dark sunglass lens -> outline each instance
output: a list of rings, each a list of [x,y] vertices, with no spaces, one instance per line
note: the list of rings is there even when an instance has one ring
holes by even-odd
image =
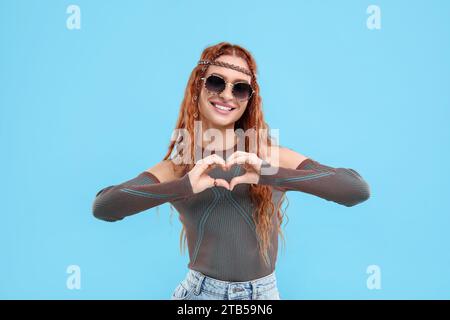
[[[252,90],[251,86],[247,83],[236,83],[233,88],[233,93],[236,98],[240,100],[245,100],[250,98],[252,91]]]
[[[211,75],[206,80],[206,84],[205,82],[206,89],[210,91],[215,93],[219,93],[223,91],[225,87],[225,83],[223,79],[217,76]]]

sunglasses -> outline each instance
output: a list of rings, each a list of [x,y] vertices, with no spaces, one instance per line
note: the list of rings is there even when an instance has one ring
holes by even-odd
[[[239,81],[232,83],[227,82],[224,78],[216,74],[212,74],[207,77],[203,77],[201,78],[204,82],[205,89],[212,94],[217,95],[221,93],[226,89],[226,85],[232,85],[232,93],[235,98],[239,101],[245,101],[250,99],[254,91],[250,84],[244,81]]]

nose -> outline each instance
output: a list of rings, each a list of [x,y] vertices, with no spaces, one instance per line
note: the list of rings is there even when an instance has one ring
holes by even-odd
[[[232,84],[228,84],[227,82],[227,86],[226,84],[224,91],[222,91],[220,95],[223,99],[223,100],[228,101],[232,100],[233,98],[232,90],[233,86]]]

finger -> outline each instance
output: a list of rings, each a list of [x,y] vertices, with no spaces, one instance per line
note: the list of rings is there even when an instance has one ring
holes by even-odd
[[[216,154],[213,154],[205,158],[206,162],[209,163],[209,168],[206,170],[208,171],[216,167],[220,166],[220,167],[225,170],[229,169],[227,168],[225,160],[223,158]]]
[[[223,170],[226,166],[226,164],[224,159],[219,156],[215,154],[211,155],[211,162],[209,166],[204,172],[208,172],[217,167],[221,167]]]
[[[233,159],[238,156],[239,156],[243,154],[247,154],[246,152],[240,151],[236,151],[230,155],[226,160],[226,162],[227,162]]]
[[[215,169],[219,167],[223,168],[224,165],[220,164],[214,163],[210,165],[203,171],[203,173],[208,174]]]
[[[239,154],[235,154],[231,156],[227,159],[227,165],[229,166],[231,162],[238,158],[243,157],[247,158],[248,159],[246,162],[253,165],[256,164],[258,164],[260,159],[255,153],[250,153],[242,152]]]
[[[200,176],[208,166],[208,165],[205,159],[201,159],[198,161],[197,162],[192,170],[195,174],[196,176]]]
[[[259,172],[262,161],[260,158],[259,158],[254,154],[247,154],[247,155],[234,158],[228,165],[230,165],[230,166],[235,163],[241,164],[248,165],[254,170],[258,172]]]
[[[209,156],[204,159],[210,164],[225,164],[225,160],[221,158],[221,157],[216,154],[213,154]]]
[[[245,163],[245,160],[248,156],[248,154],[237,154],[232,157],[233,158],[227,159],[226,165],[229,169],[233,164],[241,163]]]
[[[230,189],[228,190],[232,191],[236,185],[240,184],[245,182],[246,176],[246,174],[243,175],[235,177],[230,181],[229,187]]]
[[[214,154],[201,159],[198,163],[198,167],[200,172],[203,172],[211,166],[215,164],[217,164],[223,166],[225,165],[225,162],[222,158],[215,154]]]
[[[220,186],[225,188],[229,190],[230,190],[230,186],[228,182],[226,180],[222,179],[215,179],[216,183],[216,186]],[[214,178],[213,181],[212,186],[214,186]]]
[[[237,156],[227,162],[227,166],[230,166],[234,164],[242,164],[249,163],[249,157],[246,155],[241,155]]]

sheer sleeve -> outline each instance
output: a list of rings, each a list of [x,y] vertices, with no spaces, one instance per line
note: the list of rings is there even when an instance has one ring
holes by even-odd
[[[170,201],[182,199],[190,196],[194,193],[187,173],[182,177],[174,180],[161,183],[156,176],[146,170],[134,178],[120,184],[106,187],[97,192],[92,207],[93,214],[96,218],[107,221],[114,221],[121,220],[126,217]]]
[[[296,169],[285,168],[281,167],[274,167],[264,160],[263,167],[268,168],[270,167],[270,171],[265,172],[277,172],[274,174],[268,174],[264,175],[262,169],[258,184],[263,185],[270,185],[278,188],[284,191],[299,191],[311,194],[327,200],[350,207],[365,201],[370,197],[370,188],[368,184],[356,170],[345,168],[334,168],[320,163],[310,158],[301,162]]]

